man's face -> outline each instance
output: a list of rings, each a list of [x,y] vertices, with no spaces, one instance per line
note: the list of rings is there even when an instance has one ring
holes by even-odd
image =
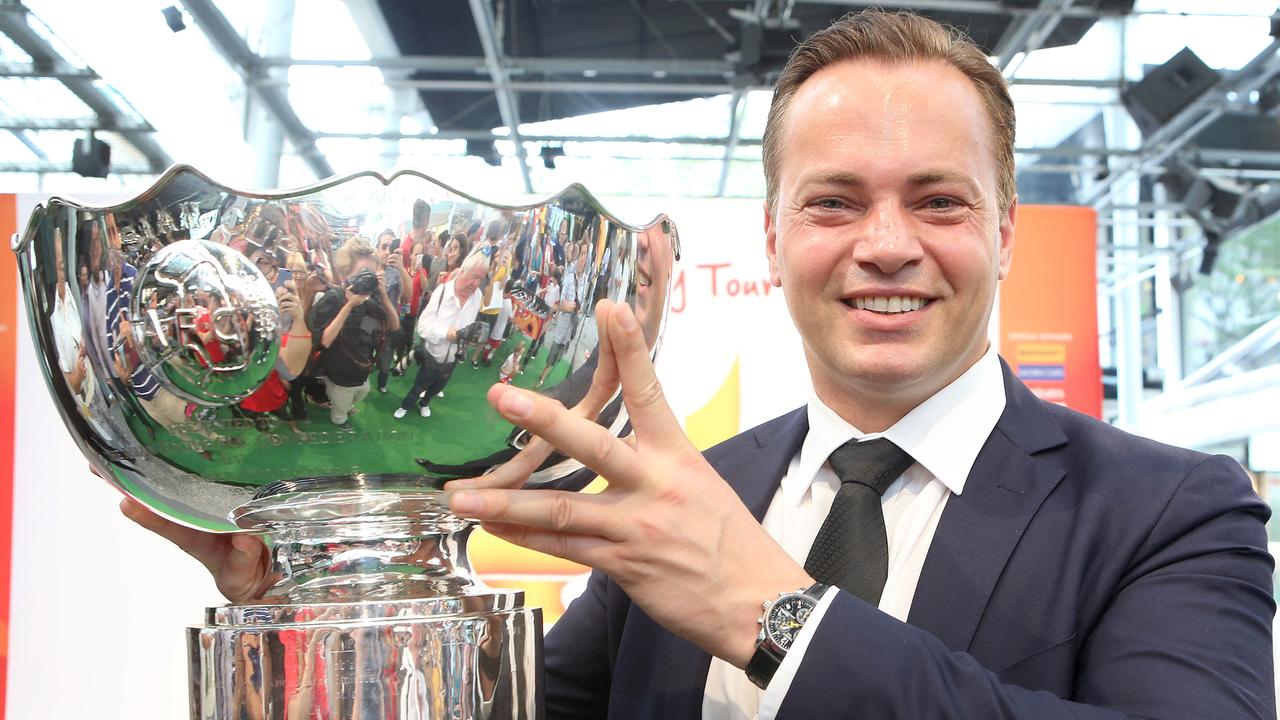
[[[276,261],[268,254],[260,250],[256,250],[251,255],[251,260],[263,274],[269,282],[274,282],[278,272],[278,267]]]
[[[673,265],[672,240],[662,229],[662,224],[656,224],[636,236],[637,244],[635,270],[636,274],[636,294],[635,313],[642,327],[648,345],[652,346],[656,339],[666,301],[666,295]]]
[[[455,293],[460,300],[465,302],[479,287],[486,275],[485,270],[483,266],[477,266],[469,269],[468,271],[459,273],[455,282]]]
[[[815,387],[827,404],[867,401],[906,412],[963,373],[987,349],[987,326],[998,280],[1006,275],[1012,255],[1014,207],[1000,213],[997,197],[997,175],[990,124],[976,89],[958,70],[939,63],[890,66],[862,59],[829,66],[805,81],[793,98],[780,138],[777,206],[766,213],[766,240],[772,281],[783,289],[800,334]]]

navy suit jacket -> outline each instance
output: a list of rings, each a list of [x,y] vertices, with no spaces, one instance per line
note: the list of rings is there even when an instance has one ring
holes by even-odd
[[[962,494],[949,498],[923,567],[907,624],[842,591],[823,616],[779,712],[779,718],[1189,718],[1274,718],[1275,708],[1271,647],[1272,565],[1263,528],[1269,513],[1234,460],[1160,445],[1036,398],[1004,367],[1007,407],[974,463]],[[546,638],[546,693],[549,718],[699,718],[710,655],[655,623],[604,575],[598,572]],[[761,518],[808,429],[803,408],[739,435],[705,453],[757,518]]]

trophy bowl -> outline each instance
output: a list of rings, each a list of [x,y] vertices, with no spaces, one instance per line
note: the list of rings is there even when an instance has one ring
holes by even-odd
[[[486,392],[495,381],[528,387],[572,406],[590,389],[598,344],[593,308],[601,298],[632,305],[653,354],[660,344],[680,241],[665,215],[641,227],[622,223],[578,184],[542,202],[514,207],[485,203],[416,172],[363,173],[288,192],[243,192],[224,187],[188,166],[174,166],[137,199],[106,208],[55,198],[37,208],[14,245],[41,368],[69,431],[96,471],[124,493],[174,522],[208,531],[259,533],[270,547],[274,584],[260,599],[207,609],[204,625],[188,629],[192,717],[202,720],[248,717],[540,718],[541,614],[516,590],[488,588],[472,571],[466,545],[475,523],[450,513],[441,487],[447,480],[486,473],[517,454],[528,438],[486,404]],[[579,489],[595,476],[576,462],[553,452],[530,478],[528,486]],[[596,419],[618,435],[626,431],[626,410],[615,396]]]

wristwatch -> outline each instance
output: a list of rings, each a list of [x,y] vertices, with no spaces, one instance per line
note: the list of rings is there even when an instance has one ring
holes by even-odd
[[[767,686],[821,597],[829,586],[821,583],[816,583],[806,589],[781,593],[777,599],[763,602],[764,612],[758,622],[761,627],[757,637],[756,650],[745,669],[747,676],[754,684],[763,689]]]

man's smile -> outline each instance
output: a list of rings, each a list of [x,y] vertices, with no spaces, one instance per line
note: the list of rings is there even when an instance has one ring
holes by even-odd
[[[931,303],[932,299],[920,295],[904,294],[876,294],[842,298],[842,302],[847,306],[856,310],[864,310],[880,314],[890,315],[907,313],[919,310]]]

